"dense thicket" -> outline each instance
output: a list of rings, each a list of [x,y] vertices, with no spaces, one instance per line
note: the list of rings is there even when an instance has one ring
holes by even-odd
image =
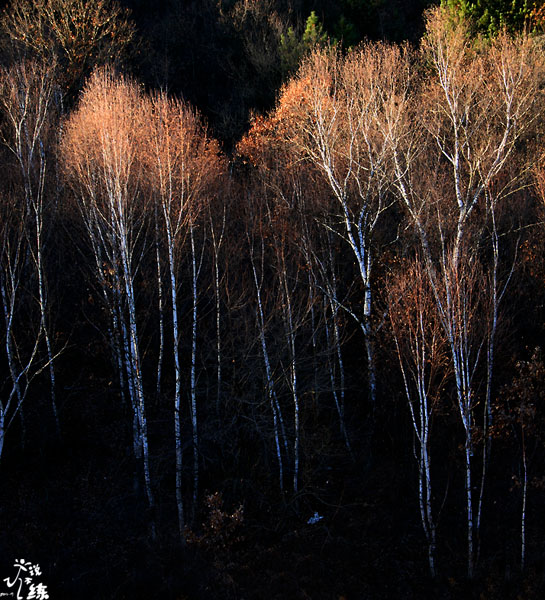
[[[244,598],[541,597],[543,593],[544,365],[542,354],[544,265],[542,207],[545,200],[545,152],[542,144],[545,77],[543,41],[537,32],[493,29],[480,36],[459,2],[425,12],[421,27],[402,37],[389,19],[396,8],[406,24],[414,14],[379,2],[293,3],[272,2],[157,3],[154,17],[147,3],[132,3],[141,38],[129,14],[112,1],[41,0],[38,21],[35,3],[17,0],[3,17],[4,65],[0,71],[0,520],[0,579],[9,587],[17,557],[39,564],[51,597]],[[130,64],[146,84],[127,74]],[[220,79],[199,83],[222,71]]]

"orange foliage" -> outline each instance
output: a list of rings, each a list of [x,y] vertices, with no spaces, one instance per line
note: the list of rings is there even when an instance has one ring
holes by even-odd
[[[101,196],[109,202],[131,203],[130,209],[148,200],[150,196],[167,203],[172,211],[188,211],[191,204],[193,215],[199,207],[195,200],[208,193],[224,170],[224,162],[220,155],[218,143],[210,138],[196,112],[185,103],[162,94],[148,98],[134,81],[114,74],[111,69],[101,68],[94,72],[85,87],[79,105],[65,125],[62,143],[62,152],[65,169],[75,186],[96,203]]]
[[[189,105],[177,99],[170,98],[165,94],[157,94],[146,100],[146,126],[142,143],[142,155],[145,166],[147,183],[151,194],[155,195],[170,213],[170,218],[175,218],[180,223],[179,216],[183,211],[185,218],[194,219],[199,211],[203,208],[205,196],[211,192],[214,185],[225,170],[225,161],[220,155],[219,143],[208,136],[199,116]]]
[[[308,111],[310,79],[306,77],[293,79],[287,84],[282,89],[276,110],[266,117],[257,114],[253,119],[250,130],[242,139],[237,147],[238,154],[255,166],[270,168],[279,161],[283,163],[290,162],[290,154],[295,149],[291,143],[301,116]]]
[[[66,123],[61,147],[65,168],[73,183],[96,201],[98,191],[111,201],[126,202],[134,197],[139,186],[142,176],[142,166],[138,156],[138,149],[146,127],[142,94],[137,84],[128,79],[115,76],[110,69],[104,68],[94,72],[85,87],[78,107]]]

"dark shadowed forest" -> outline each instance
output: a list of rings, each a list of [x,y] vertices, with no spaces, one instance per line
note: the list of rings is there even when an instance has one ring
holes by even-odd
[[[545,116],[545,5],[539,0],[154,0],[14,0],[3,2],[0,18],[0,596],[22,599],[288,599],[338,600],[543,598],[545,593]]]

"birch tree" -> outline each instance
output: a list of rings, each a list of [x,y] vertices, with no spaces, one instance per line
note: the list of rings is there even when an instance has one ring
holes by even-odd
[[[15,417],[20,415],[32,381],[45,367],[39,350],[43,339],[43,330],[40,315],[35,309],[33,301],[33,290],[25,285],[29,276],[27,226],[31,215],[27,214],[25,206],[14,200],[7,191],[3,189],[0,207],[0,294],[2,310],[2,352],[1,357],[2,363],[6,364],[9,375],[1,390],[0,401],[0,459],[4,447],[6,434]]]
[[[278,398],[291,398],[291,405],[280,402],[280,413],[286,414],[288,437],[294,441],[286,445],[285,457],[279,450],[283,444],[277,444],[277,460],[285,472],[288,464],[293,470],[293,490],[299,492],[303,441],[306,435],[300,424],[306,411],[304,400],[310,392],[316,406],[324,391],[331,392],[339,418],[340,428],[346,447],[350,450],[344,417],[344,366],[342,357],[339,312],[340,306],[335,272],[336,265],[332,265],[333,253],[326,250],[333,235],[323,224],[323,216],[329,206],[328,189],[312,164],[299,160],[300,156],[285,141],[285,133],[296,117],[294,112],[279,116],[277,112],[268,118],[256,118],[251,129],[238,146],[239,154],[252,165],[249,187],[254,191],[250,200],[254,225],[250,225],[250,252],[255,256],[260,244],[264,243],[258,254],[264,258],[254,262],[257,275],[264,271],[269,274],[258,285],[258,315],[260,300],[264,310],[266,328],[274,333],[274,350],[267,349],[269,361],[282,374],[273,382]],[[306,365],[311,366],[312,375],[310,379]],[[325,360],[328,368],[325,373],[323,368]],[[283,323],[279,331],[278,319]],[[275,430],[281,438],[281,429]],[[327,314],[331,307],[331,319]],[[282,329],[285,340],[282,344]]]
[[[222,291],[225,275],[225,273],[222,268],[224,249],[223,249],[226,236],[227,212],[227,202],[224,202],[220,208],[209,205],[208,216],[208,226],[210,233],[210,241],[212,253],[213,281],[215,312],[215,323],[216,345],[215,351],[216,367],[216,412],[219,417],[220,411],[223,388],[223,357],[222,298]]]
[[[193,509],[196,502],[198,490],[199,468],[196,375],[197,330],[199,291],[198,280],[202,264],[204,245],[197,246],[196,229],[199,225],[200,215],[205,215],[214,191],[213,187],[223,171],[223,164],[217,143],[210,138],[196,112],[183,102],[169,98],[164,93],[153,96],[148,104],[149,109],[145,156],[150,193],[157,204],[160,215],[159,224],[166,254],[166,269],[169,275],[170,316],[174,381],[173,397],[176,465],[175,487],[180,535],[183,534],[185,523],[183,495],[182,385],[183,371],[181,353],[182,328],[180,310],[180,288],[183,277],[182,266],[189,265],[190,275],[191,319],[190,336],[191,353],[189,391],[193,454]],[[215,286],[220,284],[217,264]]]
[[[62,142],[62,151],[65,167],[76,196],[79,209],[87,231],[95,263],[97,280],[120,345],[118,352],[133,412],[133,443],[135,456],[141,467],[148,504],[152,509],[155,503],[152,486],[148,440],[148,425],[144,389],[141,342],[137,314],[137,274],[146,246],[143,235],[148,225],[143,190],[143,163],[140,159],[140,141],[144,136],[143,102],[139,87],[131,81],[114,75],[109,69],[95,71],[87,84],[77,109],[67,121]]]
[[[19,205],[19,216],[26,240],[16,243],[17,250],[11,257],[15,262],[10,269],[18,270],[17,264],[29,279],[26,284],[34,289],[40,316],[41,337],[47,358],[50,386],[51,403],[58,434],[60,429],[56,398],[56,382],[54,360],[56,353],[52,339],[51,310],[47,280],[47,242],[54,223],[54,193],[50,186],[56,166],[54,162],[55,126],[59,115],[58,98],[54,76],[55,64],[45,66],[36,62],[21,62],[0,71],[0,110],[3,116],[2,141],[10,153],[16,175],[10,195]],[[10,273],[12,295],[15,291],[15,273]]]
[[[415,437],[415,456],[418,467],[418,496],[421,520],[428,546],[428,560],[431,577],[437,577],[436,553],[437,511],[432,504],[434,496],[432,482],[432,446],[431,441],[432,425],[442,387],[445,370],[445,348],[443,332],[435,310],[433,293],[421,262],[417,258],[411,263],[401,265],[399,271],[391,277],[387,285],[388,313],[403,381],[403,385]]]
[[[309,331],[309,317],[315,301],[312,287],[308,288],[306,273],[310,266],[305,259],[303,236],[304,227],[299,209],[301,201],[295,193],[293,198],[281,197],[275,198],[267,214],[273,243],[273,258],[278,299],[285,339],[285,351],[281,352],[282,367],[291,399],[292,427],[292,451],[293,493],[297,494],[299,490],[301,463],[301,441],[302,435],[301,424],[304,407],[302,401],[303,380],[301,364],[307,360],[308,345],[304,341],[303,332]],[[312,326],[310,330],[312,336],[315,332]]]
[[[407,93],[410,77],[410,55],[406,49],[384,44],[369,44],[344,59],[332,52],[316,51],[303,64],[297,76],[284,88],[275,117],[284,122],[286,141],[322,173],[334,201],[326,225],[344,240],[352,256],[361,287],[363,307],[349,311],[363,333],[367,363],[369,397],[373,408],[376,403],[376,385],[375,332],[373,322],[373,267],[376,256],[377,234],[382,215],[389,205],[388,191],[390,186],[389,161],[393,132],[385,126],[387,115],[390,123],[395,122],[401,105],[398,98]]]
[[[483,379],[491,391],[499,300],[510,276],[498,282],[498,236],[493,232],[491,248],[486,248],[487,241],[483,234],[487,216],[493,219],[498,203],[506,198],[523,173],[507,168],[517,146],[535,122],[541,95],[540,87],[543,76],[543,60],[534,42],[527,37],[513,38],[501,36],[489,45],[471,41],[464,21],[452,22],[444,11],[438,9],[428,13],[427,31],[422,45],[423,57],[433,69],[431,82],[425,81],[421,93],[405,102],[402,135],[397,136],[393,149],[396,188],[420,241],[422,255],[448,345],[454,382],[456,403],[465,434],[465,472],[468,563],[468,577],[473,577],[475,566],[475,542],[480,530],[482,492],[475,508],[474,440],[477,424],[475,417],[477,381],[482,381],[479,364],[485,353],[489,364]],[[492,262],[492,272],[482,271],[480,253],[487,250],[497,258]],[[480,293],[464,280],[472,281],[477,274],[491,285],[483,286]],[[481,424],[487,430],[491,412],[488,405]],[[495,185],[501,177],[503,185]],[[481,451],[488,453],[486,444]]]
[[[273,432],[276,456],[278,466],[279,488],[281,492],[285,492],[285,472],[289,454],[284,415],[277,391],[278,386],[274,371],[267,333],[268,325],[273,313],[266,310],[267,299],[273,296],[275,290],[265,286],[266,276],[266,250],[264,232],[265,221],[262,214],[255,209],[251,211],[252,218],[248,225],[247,238],[251,272],[255,294],[255,307],[256,325],[263,364],[265,380],[265,390],[273,421]],[[252,200],[248,199],[248,207]]]

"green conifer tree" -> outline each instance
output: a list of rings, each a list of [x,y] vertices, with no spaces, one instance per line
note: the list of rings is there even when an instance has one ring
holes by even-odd
[[[294,72],[299,65],[302,58],[318,45],[323,45],[327,43],[328,37],[321,22],[314,11],[312,11],[306,21],[304,32],[299,36],[293,28],[289,27],[286,34],[282,34],[280,38],[280,54],[282,65],[282,70],[285,76]]]
[[[442,4],[458,16],[468,19],[473,25],[476,31],[492,37],[505,28],[511,32],[521,31],[527,27],[537,30],[541,25],[538,15],[543,12],[544,0],[442,0]]]

